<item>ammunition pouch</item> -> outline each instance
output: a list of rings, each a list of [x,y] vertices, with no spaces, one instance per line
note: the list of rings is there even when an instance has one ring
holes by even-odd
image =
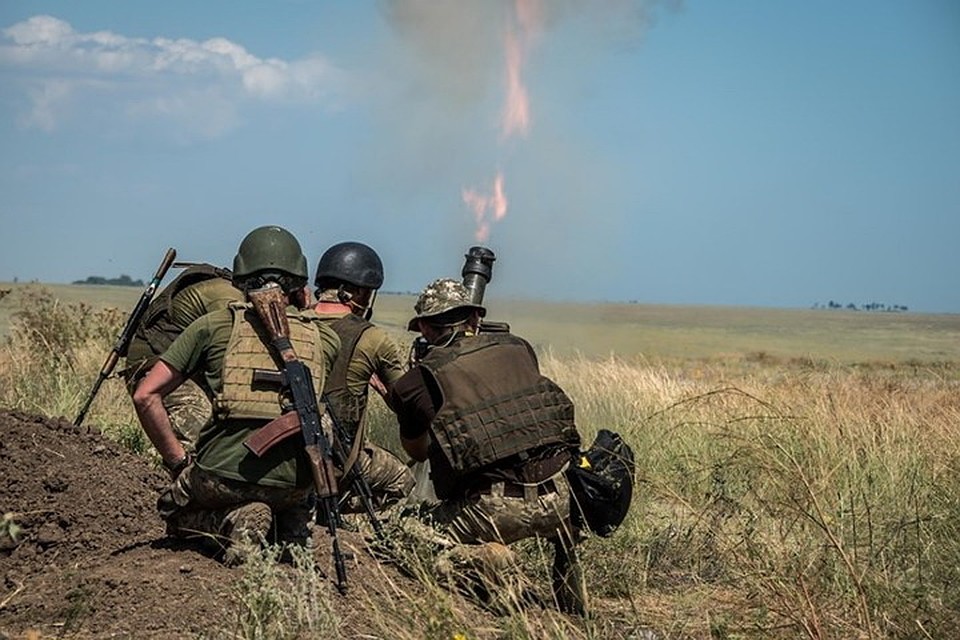
[[[571,514],[575,525],[581,528],[585,527],[602,537],[609,537],[624,520],[631,504],[634,480],[634,456],[632,450],[620,435],[602,428],[591,447],[581,454],[579,464],[570,466],[566,473],[571,489]]]

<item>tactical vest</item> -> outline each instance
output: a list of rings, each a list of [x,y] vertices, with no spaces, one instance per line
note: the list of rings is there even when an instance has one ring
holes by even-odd
[[[175,295],[184,289],[195,284],[218,277],[229,280],[231,275],[230,270],[203,263],[190,266],[180,273],[150,304],[135,334],[135,339],[143,341],[148,344],[154,355],[162,354],[182,332],[185,327],[179,326],[172,321],[171,312],[172,302]]]
[[[349,435],[353,437],[358,431],[367,402],[367,386],[360,395],[353,394],[349,389],[347,383],[348,368],[357,345],[363,333],[373,325],[354,314],[350,313],[342,317],[328,322],[331,327],[341,339],[341,348],[326,382],[323,392],[329,407]]]
[[[233,314],[233,325],[223,362],[223,388],[214,400],[214,408],[218,419],[272,419],[279,416],[291,407],[293,403],[278,383],[254,383],[253,378],[255,369],[273,372],[283,371],[283,367],[278,355],[272,347],[268,347],[270,339],[255,312],[249,304],[233,303],[229,306]],[[288,310],[286,314],[288,319],[291,344],[298,357],[312,371],[315,393],[319,396],[325,363],[317,358],[316,346],[321,340],[320,329],[315,325],[316,317],[312,312],[292,312]]]
[[[550,445],[579,448],[580,440],[574,421],[574,406],[557,384],[540,374],[535,357],[525,341],[509,333],[492,333],[461,339],[449,347],[431,350],[420,364],[433,378],[442,393],[443,403],[430,426],[434,439],[456,479],[488,467],[513,460],[522,462],[530,450]]]

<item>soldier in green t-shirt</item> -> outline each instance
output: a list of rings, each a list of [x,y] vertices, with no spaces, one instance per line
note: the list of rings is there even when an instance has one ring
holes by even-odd
[[[360,242],[342,242],[329,247],[320,258],[315,277],[317,303],[315,309],[320,319],[337,333],[341,340],[342,348],[324,388],[325,399],[329,409],[337,418],[350,442],[343,443],[350,451],[346,463],[355,464],[370,487],[375,508],[382,509],[405,498],[415,483],[409,467],[389,451],[373,443],[366,437],[364,417],[368,400],[368,390],[371,385],[384,396],[405,371],[404,359],[397,345],[384,330],[370,322],[377,291],[384,282],[383,262],[372,248]],[[343,498],[343,512],[354,512],[362,509],[355,488],[347,485]]]
[[[276,356],[266,342],[259,318],[248,305],[235,304],[197,319],[170,345],[134,392],[134,401],[140,421],[174,480],[157,502],[169,534],[182,537],[199,536],[226,543],[225,563],[234,565],[243,559],[242,541],[264,542],[274,530],[278,541],[305,544],[310,535],[312,476],[301,438],[286,438],[258,457],[242,445],[247,437],[291,408],[288,396],[275,387],[253,383],[253,370],[278,368]],[[311,369],[316,393],[320,392],[341,344],[336,334],[321,323],[307,306],[307,266],[298,241],[287,231],[274,225],[253,230],[245,237],[234,260],[233,282],[242,292],[262,287],[269,283],[278,283],[286,296],[290,339],[300,360]],[[197,377],[214,400],[214,419],[200,431],[194,461],[177,439],[161,400],[189,377]]]
[[[231,302],[243,302],[243,293],[231,284],[231,271],[207,264],[195,264],[189,266],[172,281],[149,306],[130,344],[126,358],[126,366],[122,372],[131,396],[139,383],[156,363],[159,357],[192,322],[212,311],[226,309]],[[189,378],[180,386],[162,399],[170,419],[171,425],[185,450],[194,451],[199,433],[203,426],[212,419],[212,407],[210,398],[198,382]]]

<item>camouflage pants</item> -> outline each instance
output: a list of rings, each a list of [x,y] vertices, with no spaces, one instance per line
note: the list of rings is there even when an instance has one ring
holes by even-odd
[[[187,451],[194,451],[200,431],[212,418],[212,405],[209,398],[200,386],[192,380],[187,379],[183,384],[163,398],[163,403],[169,416],[171,425],[178,439]]]
[[[372,494],[374,510],[380,511],[403,500],[409,493],[415,482],[412,472],[401,460],[388,451],[366,440],[354,464],[369,486]],[[364,509],[358,491],[351,484],[347,484],[341,495],[341,513],[362,513]]]
[[[194,451],[200,431],[212,418],[212,404],[207,395],[199,385],[191,379],[187,379],[177,388],[164,397],[162,401],[170,420],[171,426],[178,440],[187,452]],[[139,382],[147,373],[136,369],[131,375],[127,375],[127,388],[131,395]]]
[[[203,537],[217,542],[227,548],[240,508],[255,502],[263,503],[269,506],[273,514],[273,526],[277,541],[303,544],[310,537],[313,512],[309,499],[311,487],[301,489],[264,486],[228,479],[203,470],[191,463],[163,493],[158,500],[158,511],[167,524],[167,534],[184,538]]]
[[[554,595],[560,608],[564,611],[583,614],[585,607],[586,594],[576,547],[584,535],[572,525],[570,517],[571,493],[565,474],[561,472],[545,482],[548,491],[544,494],[537,485],[526,485],[525,496],[504,495],[504,483],[495,483],[488,494],[453,500],[442,501],[437,505],[421,504],[412,515],[401,522],[400,529],[421,544],[428,544],[439,550],[442,555],[464,555],[462,546],[494,542],[506,545],[527,538],[537,537],[549,540],[554,545],[554,560],[552,574]]]

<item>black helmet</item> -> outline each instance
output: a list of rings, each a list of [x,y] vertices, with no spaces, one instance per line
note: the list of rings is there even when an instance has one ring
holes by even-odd
[[[343,242],[332,246],[323,254],[319,261],[314,284],[318,287],[324,287],[325,281],[334,280],[351,284],[358,287],[375,290],[380,288],[383,283],[384,276],[382,263],[378,255],[370,246],[357,242]]]
[[[241,243],[233,263],[233,277],[235,283],[256,274],[266,272],[277,272],[301,279],[305,283],[308,277],[306,259],[296,238],[288,231],[278,226],[272,225],[257,228],[248,233]]]

